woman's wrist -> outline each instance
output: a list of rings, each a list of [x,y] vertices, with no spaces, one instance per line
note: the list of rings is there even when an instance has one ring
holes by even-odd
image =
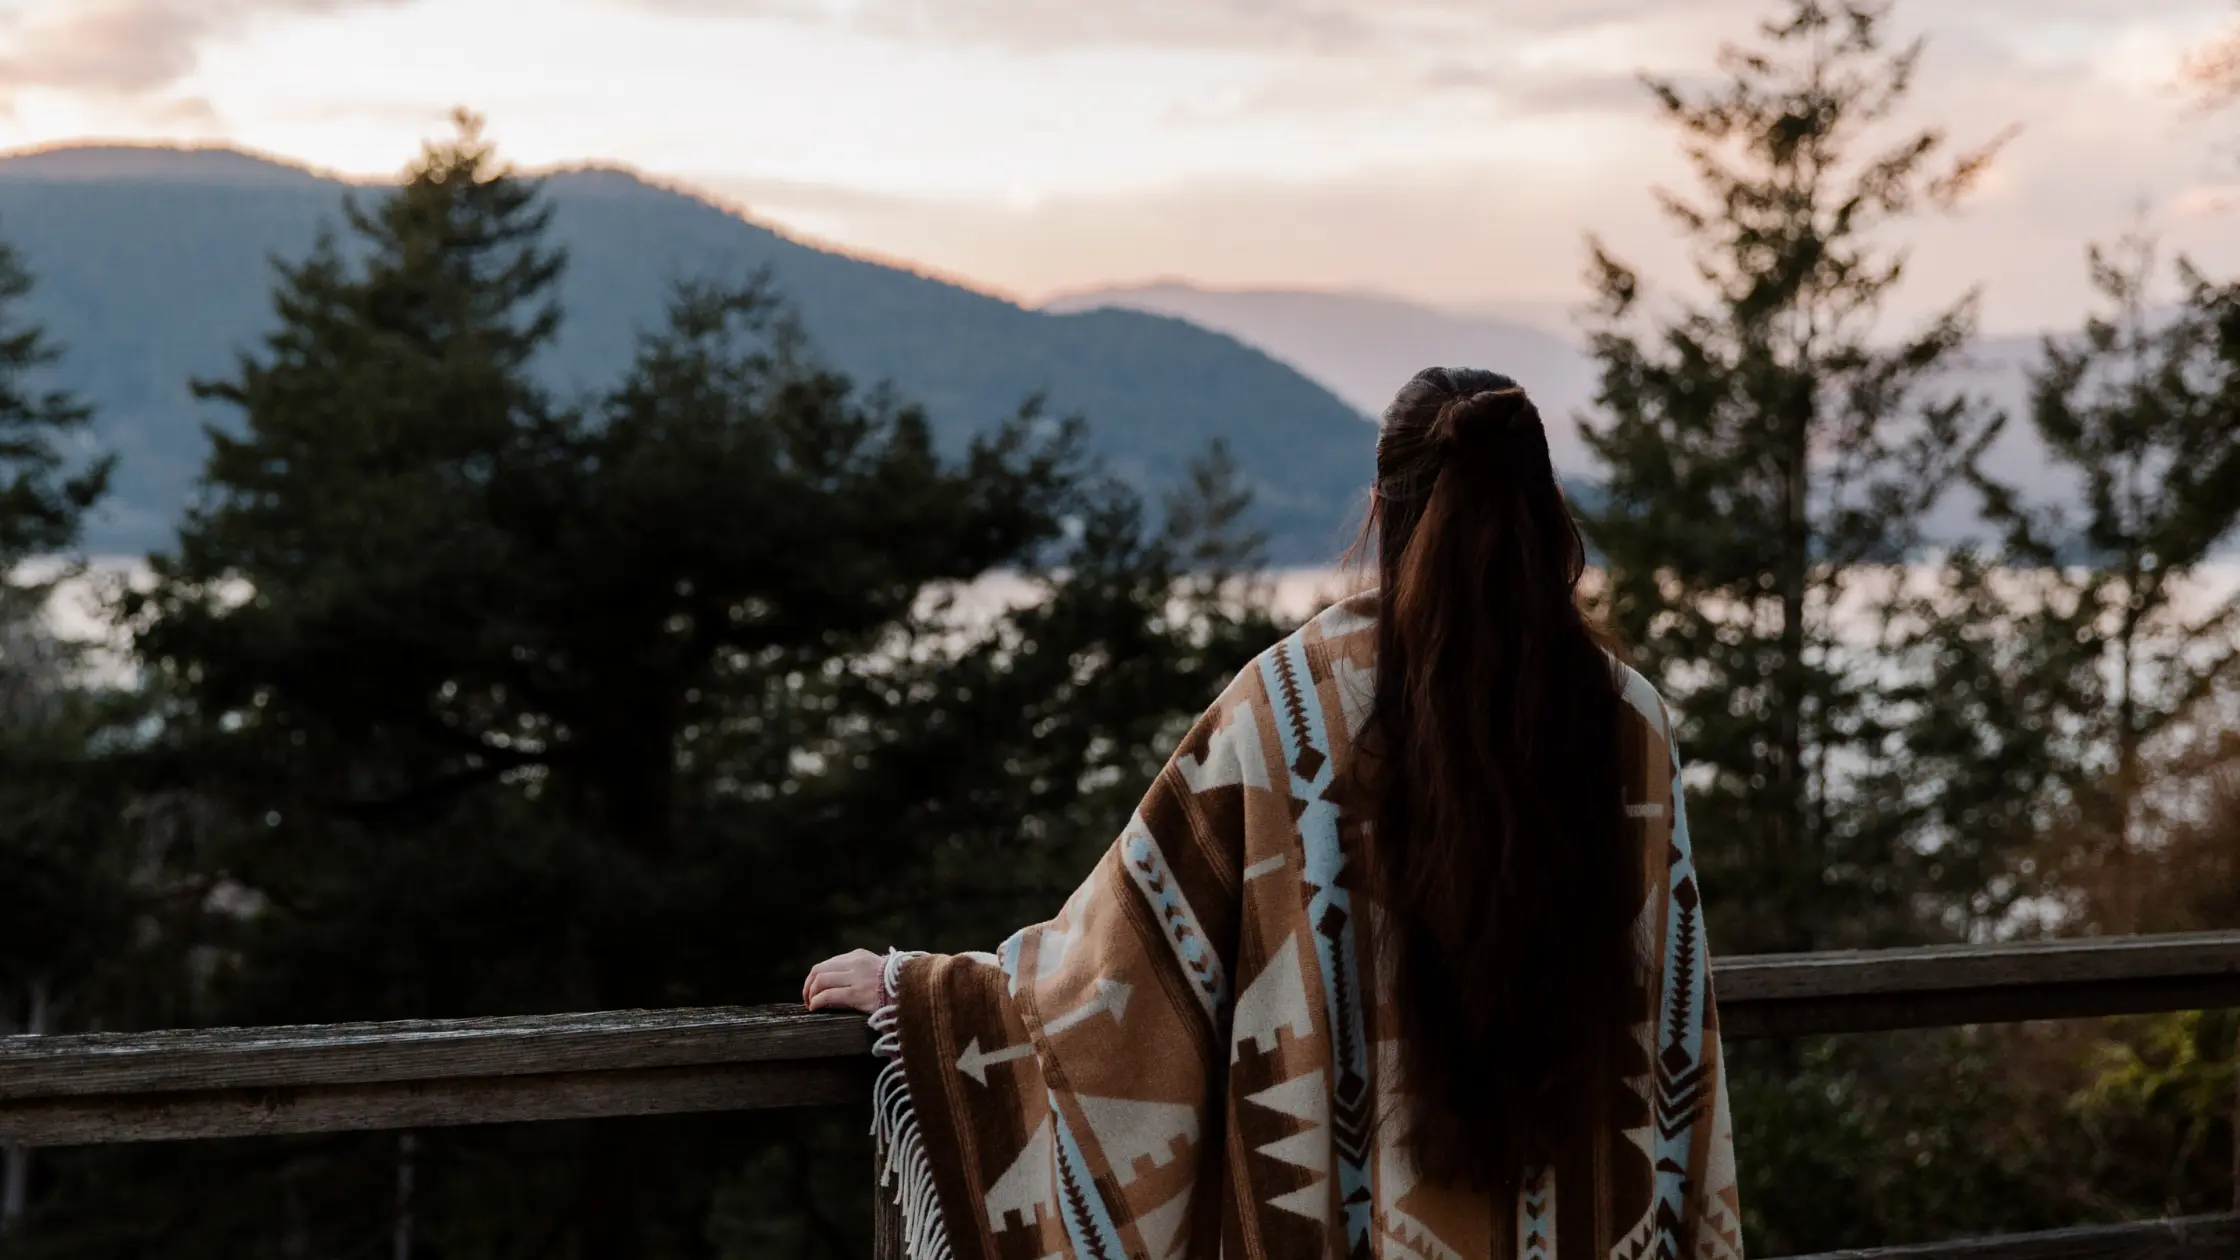
[[[912,959],[923,956],[925,951],[906,951],[890,947],[879,970],[879,984],[878,1001],[881,1008],[890,1007],[897,1001],[899,994],[901,966]]]

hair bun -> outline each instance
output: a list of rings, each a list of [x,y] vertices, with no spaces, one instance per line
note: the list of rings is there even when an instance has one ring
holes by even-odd
[[[1433,422],[1431,435],[1440,445],[1453,450],[1477,448],[1489,444],[1504,443],[1513,435],[1540,427],[1540,415],[1522,387],[1484,390],[1450,400],[1440,408]]]

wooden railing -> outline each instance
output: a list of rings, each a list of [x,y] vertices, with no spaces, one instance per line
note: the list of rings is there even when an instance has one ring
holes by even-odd
[[[664,1114],[863,1102],[871,1074],[868,1034],[860,1017],[813,1015],[791,1005],[511,1018],[0,1038],[0,1145],[51,1146]],[[1729,1040],[2240,1007],[2240,932],[2212,934],[1725,959],[1714,967],[1724,1035]],[[1882,1260],[2233,1260],[2240,1255],[2240,1214],[1840,1254]],[[890,1207],[874,1194],[881,1257],[900,1256]]]

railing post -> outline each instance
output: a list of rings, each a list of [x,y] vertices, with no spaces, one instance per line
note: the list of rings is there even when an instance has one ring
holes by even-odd
[[[398,1145],[392,1243],[392,1260],[413,1260],[413,1216],[417,1145],[415,1133],[408,1131],[399,1136]]]
[[[0,1235],[11,1233],[20,1223],[27,1209],[30,1167],[32,1152],[30,1147],[20,1144],[6,1146],[0,1173]],[[44,980],[34,980],[30,988],[26,1034],[43,1035],[49,1031],[49,994]],[[6,1023],[13,1025],[11,1012]]]
[[[896,1193],[900,1187],[884,1184],[884,1155],[874,1144],[872,1190],[873,1260],[906,1260],[902,1214]]]

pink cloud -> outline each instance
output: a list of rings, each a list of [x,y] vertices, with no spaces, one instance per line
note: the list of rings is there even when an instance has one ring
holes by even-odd
[[[234,35],[263,17],[318,16],[350,9],[397,4],[406,0],[67,0],[16,24],[11,45],[0,57],[0,89],[50,88],[120,96],[152,94],[174,85],[193,71],[206,41]]]

